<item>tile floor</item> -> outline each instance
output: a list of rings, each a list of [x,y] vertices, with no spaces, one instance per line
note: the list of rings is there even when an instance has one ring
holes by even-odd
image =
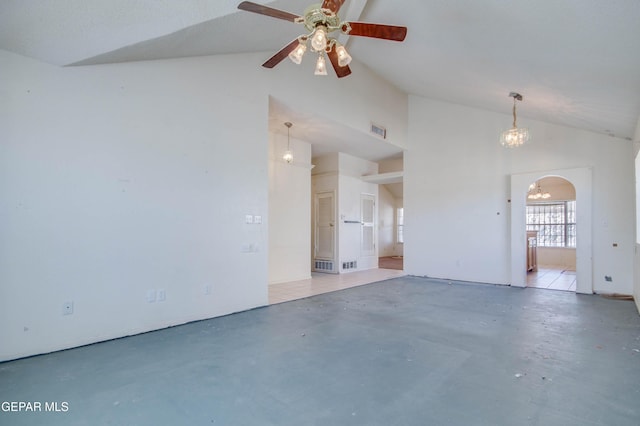
[[[539,267],[537,272],[528,272],[527,277],[527,287],[531,287],[565,291],[576,291],[576,271],[572,268],[564,268],[560,267],[556,268],[543,267]]]
[[[312,273],[311,279],[269,285],[269,304],[275,304],[294,300],[362,285],[398,277],[405,276],[404,272],[400,270],[384,269],[372,269],[342,274]]]

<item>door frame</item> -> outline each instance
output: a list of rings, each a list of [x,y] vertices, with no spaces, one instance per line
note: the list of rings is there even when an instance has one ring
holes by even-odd
[[[552,170],[518,174],[511,174],[511,209],[510,213],[511,227],[511,240],[510,285],[516,287],[526,287],[526,225],[525,221],[526,209],[526,196],[531,183],[548,176],[559,176],[569,181],[574,185],[576,192],[576,293],[593,294],[592,226],[592,168],[581,168]]]

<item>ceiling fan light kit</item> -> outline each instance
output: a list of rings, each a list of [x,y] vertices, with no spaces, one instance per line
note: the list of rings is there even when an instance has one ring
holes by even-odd
[[[277,18],[304,25],[308,33],[300,36],[283,48],[263,64],[264,67],[272,68],[278,64],[287,56],[294,64],[300,64],[307,49],[318,54],[315,71],[315,75],[327,75],[325,53],[328,57],[339,79],[351,74],[349,65],[352,59],[345,47],[329,35],[336,31],[352,36],[360,36],[398,41],[403,41],[406,36],[407,31],[406,27],[358,22],[351,22],[341,21],[337,14],[345,0],[324,0],[322,4],[316,4],[309,6],[301,17],[290,13],[248,1],[243,1],[238,5],[238,9]]]
[[[327,75],[326,64],[323,54],[319,54],[316,64],[316,66],[314,74],[317,75]]]
[[[306,44],[302,43],[301,41],[298,45],[288,56],[291,61],[296,64],[300,64],[302,60],[302,58],[307,49]]]
[[[340,67],[348,66],[351,61],[352,61],[352,57],[351,57],[343,46],[336,42],[336,51],[338,55],[338,62]]]

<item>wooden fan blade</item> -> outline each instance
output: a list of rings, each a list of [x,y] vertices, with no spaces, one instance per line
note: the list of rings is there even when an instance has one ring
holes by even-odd
[[[406,38],[407,29],[406,27],[358,22],[348,22],[352,29],[348,34],[352,36],[361,36],[384,39],[396,41],[402,41]]]
[[[334,13],[338,13],[339,10],[343,4],[345,0],[324,0],[321,7],[322,8],[331,10]]]
[[[268,68],[273,68],[289,55],[298,45],[299,43],[298,39],[294,39],[294,40],[283,48],[273,56],[265,62],[262,66]]]
[[[284,11],[272,8],[259,4],[247,1],[243,1],[238,5],[238,9],[272,17],[289,21],[294,22],[298,16]]]
[[[338,54],[335,48],[332,48],[327,54],[334,69],[338,78],[346,77],[352,73],[348,65],[340,68],[339,63]]]

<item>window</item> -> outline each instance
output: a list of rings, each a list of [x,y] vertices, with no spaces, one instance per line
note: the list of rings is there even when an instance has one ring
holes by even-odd
[[[526,231],[538,231],[538,237],[537,242],[539,247],[576,247],[576,201],[557,201],[553,202],[531,204],[526,206]]]
[[[397,208],[396,214],[397,234],[397,241],[398,243],[402,243],[404,242],[403,237],[403,227],[404,223],[403,216],[403,208]]]

